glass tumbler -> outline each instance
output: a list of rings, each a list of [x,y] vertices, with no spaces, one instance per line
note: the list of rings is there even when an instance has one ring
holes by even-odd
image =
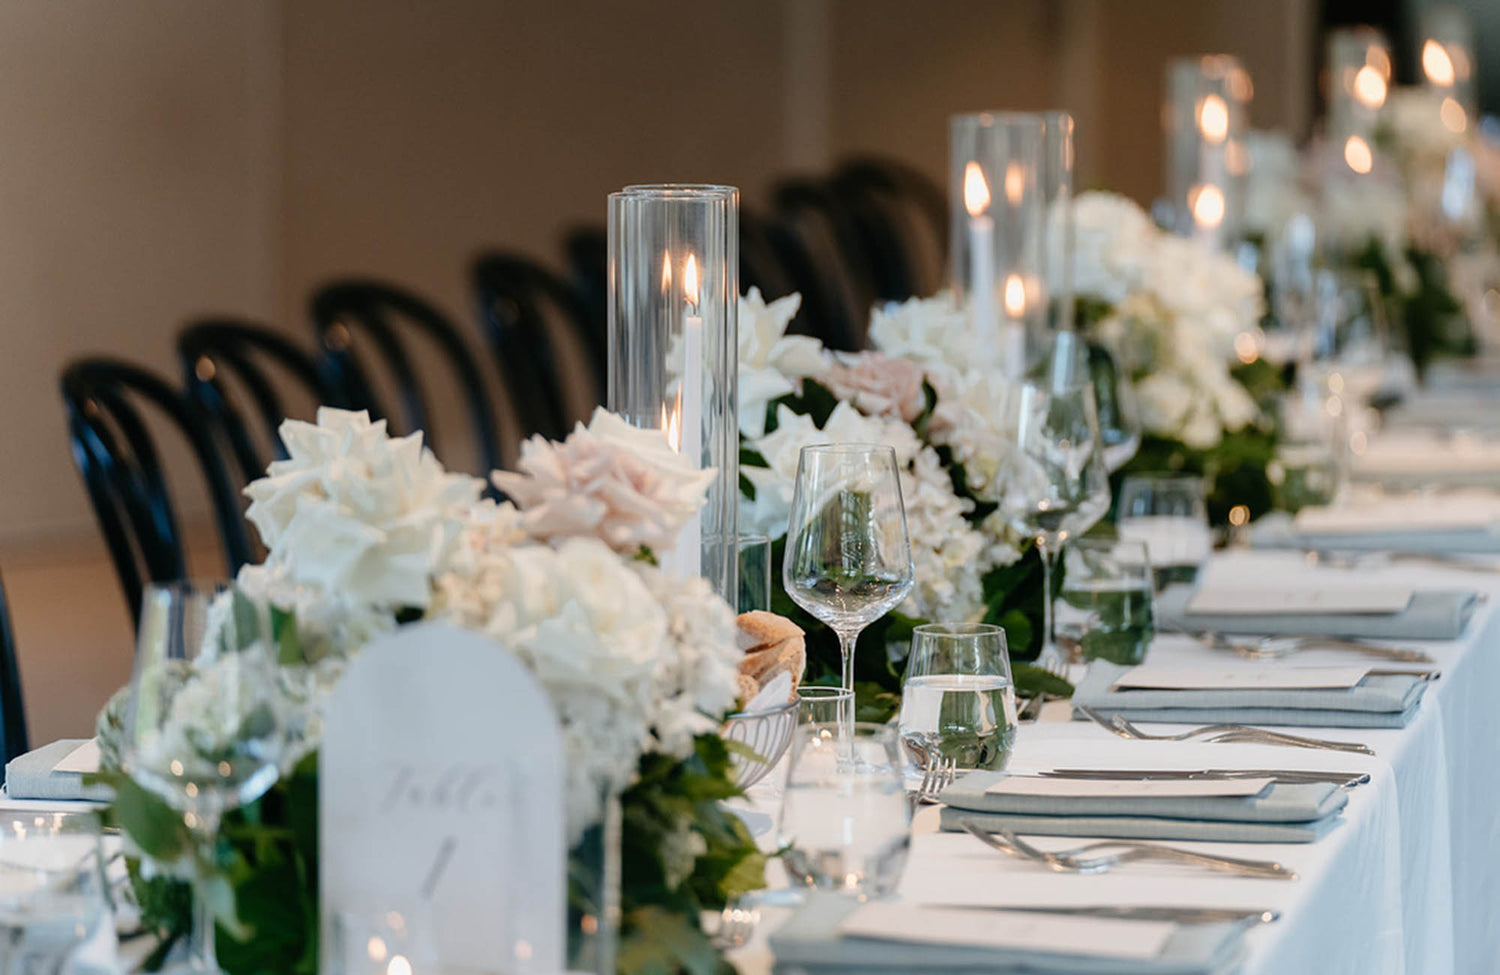
[[[788,848],[782,859],[792,885],[835,891],[863,900],[887,896],[894,892],[905,866],[910,843],[910,814],[894,728],[886,724],[802,724],[796,732],[779,827],[780,842]]]
[[[1154,634],[1152,571],[1145,544],[1139,541],[1087,538],[1077,540],[1064,550],[1064,578],[1055,616],[1059,641],[1067,647],[1074,662],[1101,659],[1124,665],[1137,665],[1144,659]]]
[[[1017,723],[1016,701],[1004,629],[993,624],[935,623],[916,627],[903,685],[902,704],[898,723],[901,746],[910,768],[919,773],[936,759],[952,760],[958,770],[1003,770],[1011,754]]]
[[[0,932],[0,971],[7,973],[55,973],[63,971],[70,956],[95,933],[108,914],[99,820],[87,813],[10,813],[0,814]]]
[[[1117,529],[1121,539],[1144,542],[1153,570],[1155,588],[1159,592],[1172,584],[1192,584],[1212,551],[1212,534],[1207,516],[1205,482],[1202,476],[1164,473],[1150,473],[1126,477],[1121,487],[1117,511]]]

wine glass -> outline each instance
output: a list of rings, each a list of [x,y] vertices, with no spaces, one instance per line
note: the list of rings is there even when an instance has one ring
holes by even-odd
[[[1057,552],[1069,538],[1087,531],[1107,512],[1110,501],[1108,475],[1102,458],[1092,386],[1088,381],[1059,368],[1048,385],[1028,383],[1021,388],[1014,425],[1016,441],[1001,499],[1002,510],[1016,532],[1035,539],[1044,566],[1044,615],[1043,646],[1037,665],[1060,674],[1066,672],[1066,661],[1055,646],[1052,621],[1052,574]]]
[[[267,608],[225,582],[155,584],[145,591],[121,751],[122,766],[136,783],[157,795],[180,814],[206,863],[211,863],[222,814],[259,797],[277,780],[291,720],[287,698],[282,694]],[[202,883],[195,883],[193,924],[187,959],[174,972],[219,973],[214,944],[214,915]]]
[[[843,689],[852,691],[854,649],[860,631],[905,600],[913,585],[914,572],[895,450],[890,446],[867,444],[824,444],[801,448],[783,565],[783,583],[793,601],[834,630],[840,641]]]
[[[1212,535],[1207,514],[1205,478],[1200,475],[1173,473],[1147,473],[1124,478],[1119,495],[1116,525],[1120,538],[1143,542],[1147,548],[1157,592],[1175,584],[1191,585],[1196,579],[1200,566],[1208,560],[1212,549]]]

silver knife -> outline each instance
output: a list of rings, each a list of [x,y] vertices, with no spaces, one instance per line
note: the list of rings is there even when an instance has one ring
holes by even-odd
[[[1106,905],[1049,907],[1037,906],[944,905],[934,904],[928,906],[945,909],[1010,912],[1069,916],[1079,916],[1176,923],[1272,923],[1280,918],[1279,912],[1269,909],[1246,909],[1137,905]]]
[[[1369,773],[1313,770],[1235,769],[1172,770],[1166,769],[1137,770],[1123,769],[1054,769],[1038,772],[1039,777],[1077,779],[1098,779],[1147,781],[1158,780],[1225,780],[1271,778],[1280,782],[1295,783],[1323,782],[1351,786],[1369,783]]]

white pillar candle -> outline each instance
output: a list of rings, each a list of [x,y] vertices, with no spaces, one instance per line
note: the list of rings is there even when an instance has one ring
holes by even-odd
[[[683,319],[681,347],[683,351],[682,370],[679,377],[678,450],[695,470],[702,466],[703,392],[703,319],[699,313],[700,299],[699,278],[695,255],[689,254],[684,273],[684,291],[687,305]],[[667,567],[686,579],[701,575],[701,513],[690,518],[681,531]]]
[[[969,214],[970,303],[973,326],[978,334],[980,348],[988,355],[992,355],[996,347],[997,318],[995,304],[994,259],[993,252],[994,222],[987,212],[991,198],[987,184],[978,163],[970,161],[966,166],[964,192],[966,208]]]

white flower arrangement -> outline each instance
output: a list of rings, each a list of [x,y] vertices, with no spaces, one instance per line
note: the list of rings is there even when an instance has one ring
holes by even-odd
[[[767,304],[757,288],[753,287],[739,299],[737,327],[738,347],[738,420],[741,433],[750,438],[763,435],[768,404],[778,398],[796,390],[800,379],[820,374],[826,367],[828,355],[816,338],[784,334],[801,304],[801,294],[788,295]]]
[[[1230,371],[1243,344],[1256,339],[1265,304],[1260,280],[1230,259],[1155,228],[1144,211],[1121,195],[1087,192],[1076,199],[1074,213],[1077,246],[1074,270],[1075,295],[1106,305],[1109,310],[1093,326],[1097,335],[1114,351],[1134,387],[1145,432],[1181,441],[1196,449],[1216,446],[1225,432],[1239,431],[1256,418],[1257,405]]]
[[[265,662],[265,673],[250,674],[245,707],[268,710],[293,734],[291,764],[320,743],[319,712],[349,657],[374,637],[413,617],[446,621],[492,635],[530,668],[551,698],[562,726],[567,758],[566,803],[569,834],[574,841],[599,818],[605,796],[630,786],[641,756],[657,752],[683,759],[692,753],[695,736],[714,731],[736,700],[737,650],[733,612],[705,581],[669,578],[646,560],[654,549],[673,542],[688,518],[697,516],[711,472],[692,470],[657,431],[638,431],[602,409],[559,445],[535,438],[524,446],[520,473],[494,475],[517,503],[479,500],[482,481],[446,472],[417,436],[395,439],[363,413],[322,409],[315,424],[287,420],[280,429],[291,456],[248,487],[251,518],[269,549],[267,562],[242,569],[239,590],[294,615],[308,664],[276,665],[269,654],[221,654],[193,673],[173,696],[172,719],[164,724],[162,747],[179,749],[186,743],[208,760],[235,745],[245,708],[224,708],[218,685],[230,669]]]

